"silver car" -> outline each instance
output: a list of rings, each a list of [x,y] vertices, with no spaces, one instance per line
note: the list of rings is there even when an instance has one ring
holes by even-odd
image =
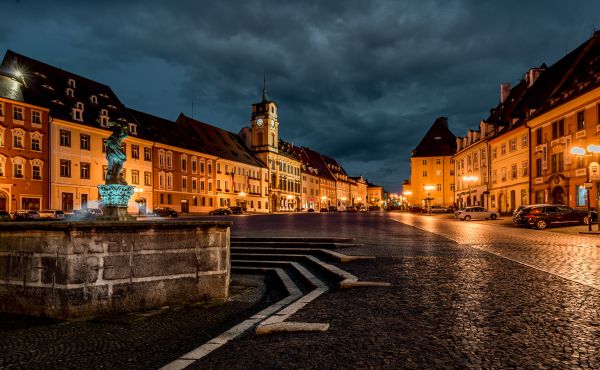
[[[499,213],[496,211],[490,211],[482,207],[474,206],[472,207],[468,207],[461,210],[455,212],[455,217],[461,220],[468,221],[472,219],[490,219],[494,220],[499,217]]]

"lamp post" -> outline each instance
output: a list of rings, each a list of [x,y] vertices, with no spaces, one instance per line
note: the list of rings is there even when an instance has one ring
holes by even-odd
[[[246,193],[242,191],[241,190],[238,194],[241,199],[240,201],[243,211],[246,211],[245,200]]]
[[[425,185],[424,189],[427,193],[426,203],[427,209],[427,213],[430,214],[431,212],[431,203],[430,192],[434,190],[436,187],[433,185]]]
[[[469,201],[467,202],[470,202],[471,196],[470,189],[471,183],[473,183],[479,180],[480,179],[476,176],[463,176],[463,181],[467,182],[468,186],[468,197]],[[473,203],[472,205],[474,205]]]
[[[590,157],[599,153],[600,153],[600,146],[591,144],[587,146],[587,150],[581,147],[571,147],[571,153],[576,156],[581,157]],[[591,233],[592,229],[591,200],[590,199],[590,188],[592,187],[592,183],[590,181],[590,165],[586,163],[587,166],[586,171],[586,182],[585,186],[587,195],[588,221],[588,231]],[[597,215],[600,210],[600,205],[597,199],[596,209],[597,207]],[[598,222],[599,232],[600,230],[600,216]]]

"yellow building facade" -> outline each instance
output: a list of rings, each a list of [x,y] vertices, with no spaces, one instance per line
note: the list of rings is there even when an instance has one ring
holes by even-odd
[[[504,129],[489,139],[490,166],[489,191],[489,209],[501,212],[512,212],[520,206],[529,204],[529,183],[530,175],[529,152],[529,146],[530,140],[528,127],[522,124],[515,127],[511,127]]]

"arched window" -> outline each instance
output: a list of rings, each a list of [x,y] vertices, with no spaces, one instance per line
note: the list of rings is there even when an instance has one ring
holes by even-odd
[[[42,139],[43,135],[41,133],[37,132],[33,132],[32,134],[31,132],[31,150],[36,151],[41,151],[42,149]]]
[[[197,173],[197,157],[193,156],[191,158],[191,170],[193,174]]]
[[[6,172],[5,171],[6,167],[6,163],[7,157],[1,154],[0,155],[0,177],[2,177],[6,176]]]
[[[19,128],[15,128],[17,129],[12,129],[13,143],[13,148],[18,148],[23,149],[24,147],[25,135],[25,131]]]
[[[16,156],[18,157],[12,157],[13,167],[13,177],[16,178],[23,178],[24,176],[24,168],[26,161],[23,157]]]
[[[163,149],[159,149],[158,151],[159,163],[159,168],[164,168],[165,166],[165,152]]]
[[[38,159],[34,159],[30,161],[32,174],[31,172],[31,178],[36,180],[40,180],[42,179],[43,167],[44,163],[42,160]]]

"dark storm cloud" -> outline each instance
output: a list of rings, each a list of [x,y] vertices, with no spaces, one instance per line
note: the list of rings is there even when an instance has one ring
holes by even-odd
[[[408,177],[410,153],[437,116],[448,116],[453,133],[463,135],[467,128],[476,126],[497,103],[500,82],[516,82],[531,67],[553,62],[585,40],[591,33],[600,4],[571,0],[567,9],[562,1],[528,2],[510,0],[499,3],[476,1],[316,1],[280,2],[272,0],[227,2],[163,1],[39,1],[23,0],[2,5],[10,16],[0,23],[0,45],[111,85],[126,105],[172,119],[181,111],[192,114],[197,118],[236,132],[249,121],[251,104],[260,98],[263,71],[267,72],[269,97],[279,102],[281,137],[298,145],[305,145],[338,158],[352,175],[362,174],[392,190],[398,190],[402,180]]]

